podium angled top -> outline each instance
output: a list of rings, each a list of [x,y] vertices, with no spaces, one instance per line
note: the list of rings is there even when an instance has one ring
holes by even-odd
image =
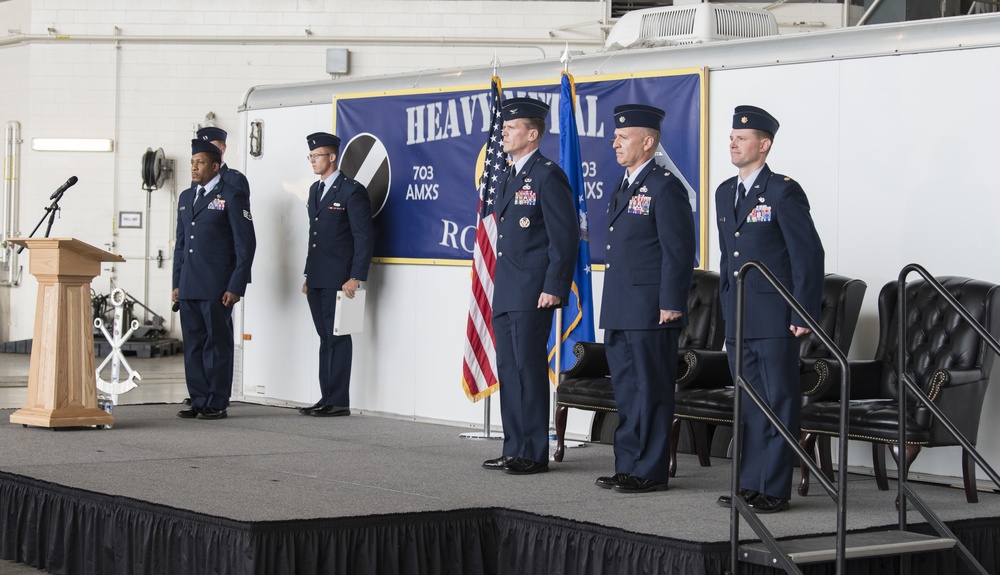
[[[123,257],[100,249],[81,241],[71,238],[12,238],[7,240],[11,243],[29,248],[31,252],[29,268],[30,273],[40,280],[47,277],[46,281],[63,281],[59,278],[74,278],[76,282],[82,277],[93,278],[101,274],[101,262],[122,262],[126,261]]]
[[[42,250],[68,250],[86,258],[98,261],[119,262],[126,262],[125,258],[119,255],[108,252],[74,238],[8,238],[7,241],[16,245],[23,246],[33,251]]]

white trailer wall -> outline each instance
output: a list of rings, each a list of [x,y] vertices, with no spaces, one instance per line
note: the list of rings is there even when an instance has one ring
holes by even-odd
[[[709,192],[736,172],[729,162],[728,142],[733,105],[754,103],[775,113],[782,125],[768,164],[800,181],[809,195],[815,221],[826,246],[826,270],[864,279],[869,286],[851,353],[852,358],[871,358],[877,339],[876,293],[908,263],[921,263],[934,275],[963,275],[1000,283],[1000,260],[990,252],[1000,238],[994,219],[1000,205],[993,147],[995,99],[1000,83],[994,71],[1000,56],[1000,17],[986,16],[768,39],[580,58],[570,66],[576,75],[709,66]],[[369,315],[364,334],[356,338],[352,401],[354,408],[407,416],[475,424],[482,422],[482,406],[467,402],[460,387],[460,366],[469,293],[469,268],[375,264],[370,285]],[[259,255],[247,301],[247,325],[253,336],[247,352],[246,391],[266,386],[258,400],[307,403],[318,397],[315,369],[317,343],[304,301],[293,293],[300,284],[305,241],[304,193],[311,178],[300,142],[305,133],[330,127],[328,103],[302,113],[284,105],[255,104],[252,97],[243,121],[266,118],[265,134],[274,134],[295,150],[285,167],[270,162],[267,155],[278,146],[268,143],[262,160],[246,159],[261,247],[274,241],[272,256]],[[488,82],[489,70],[482,69],[449,75],[444,72],[375,80],[383,90]],[[274,212],[289,221],[279,230],[270,231],[258,177],[295,181],[297,204]],[[1000,464],[1000,447],[987,439],[1000,434],[1000,393],[992,388],[986,398],[979,447],[993,466]],[[957,449],[928,449],[915,461],[914,472],[944,476],[961,476]],[[557,78],[562,64],[550,61],[500,70],[504,81]],[[346,82],[301,88],[311,94],[365,92]],[[292,261],[279,266],[293,275],[278,289],[263,279],[282,257]],[[719,253],[713,215],[709,215],[710,267],[717,267]],[[570,431],[586,435],[590,417],[571,409]],[[263,369],[264,356],[292,364],[292,375]],[[852,445],[851,464],[868,465],[870,452],[865,444]],[[598,308],[603,274],[593,277]]]

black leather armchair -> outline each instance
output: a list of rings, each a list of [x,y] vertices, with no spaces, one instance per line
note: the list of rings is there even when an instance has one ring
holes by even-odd
[[[907,401],[906,446],[902,464],[898,450],[898,385],[897,356],[900,344],[905,348],[905,370],[924,392],[972,444],[976,444],[982,407],[994,358],[993,350],[960,317],[927,282],[920,280],[906,285],[907,313],[905,319],[905,341],[899,342],[897,283],[891,281],[879,293],[879,341],[873,361],[850,361],[851,403],[848,412],[848,435],[851,439],[871,442],[875,475],[879,489],[888,490],[885,466],[885,445],[890,445],[893,457],[901,469],[907,470],[923,447],[959,445],[927,408],[910,395]],[[831,361],[825,368],[830,377],[813,393],[812,401],[802,409],[803,448],[811,437],[836,437],[839,432],[839,366]],[[994,338],[1000,331],[1000,286],[962,277],[936,278]],[[975,465],[969,454],[963,451],[963,473],[967,502],[976,502]],[[821,459],[829,460],[829,441],[820,443]]]
[[[733,385],[727,357],[723,351],[720,359],[713,358],[714,363],[722,362],[722,367],[715,366],[715,378],[699,378],[687,383],[683,390],[679,387],[675,397],[675,412],[673,442],[671,453],[671,468],[676,468],[676,439],[681,421],[690,421],[696,449],[701,466],[710,466],[709,451],[709,426],[732,426],[734,405]],[[861,280],[829,273],[824,280],[820,317],[816,318],[823,329],[846,355],[850,349],[867,285]],[[826,383],[827,371],[825,362],[817,368],[817,360],[831,356],[815,334],[808,334],[800,341],[800,377],[803,395],[807,397]],[[724,375],[717,373],[722,369],[726,370]]]
[[[556,461],[562,461],[565,450],[565,432],[569,408],[611,412],[618,411],[603,343],[578,343],[574,346],[575,364],[569,369],[562,372],[556,396],[556,422],[557,448],[554,456]],[[699,352],[714,350],[719,354],[724,342],[724,326],[718,297],[719,277],[717,272],[695,270],[688,298],[688,325],[683,328],[679,336],[678,372],[678,385],[698,376],[707,366]]]

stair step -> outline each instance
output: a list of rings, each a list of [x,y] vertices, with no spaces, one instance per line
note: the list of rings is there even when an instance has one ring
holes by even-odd
[[[879,556],[886,556],[944,550],[948,550],[954,547],[956,540],[896,530],[894,531],[878,531],[847,534],[845,556],[850,559]],[[781,549],[788,554],[793,563],[799,564],[834,561],[836,557],[836,536],[824,536],[808,538],[783,540],[778,542]],[[776,561],[774,556],[762,542],[739,547],[740,561],[767,566],[774,566]]]

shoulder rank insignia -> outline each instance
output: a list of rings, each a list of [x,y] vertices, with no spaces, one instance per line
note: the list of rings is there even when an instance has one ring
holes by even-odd
[[[785,178],[784,176],[784,181],[790,181],[791,179],[791,178],[786,176]]]

